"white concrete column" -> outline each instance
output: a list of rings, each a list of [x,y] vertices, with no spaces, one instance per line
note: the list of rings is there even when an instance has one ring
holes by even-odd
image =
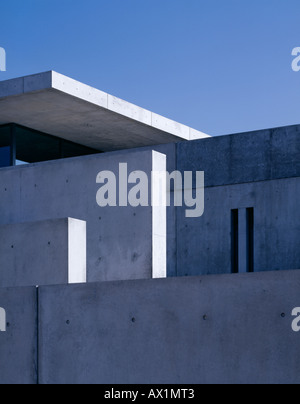
[[[167,208],[166,204],[167,200],[167,185],[166,181],[167,159],[166,155],[153,151],[152,158],[152,278],[167,278]]]
[[[68,284],[81,283],[86,283],[87,279],[87,248],[86,227],[86,223],[87,222],[71,218],[68,218]]]

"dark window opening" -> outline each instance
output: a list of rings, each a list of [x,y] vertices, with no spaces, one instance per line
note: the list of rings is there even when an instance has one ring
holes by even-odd
[[[234,273],[235,274],[239,272],[239,213],[238,209],[235,209],[231,211],[231,247],[232,257],[231,261],[232,265],[232,273]]]
[[[254,271],[254,209],[252,208],[248,208],[247,211],[247,219],[246,217],[247,223],[247,272],[253,273]]]
[[[11,149],[8,145],[7,147],[0,146],[0,168],[10,166],[11,164]]]
[[[80,156],[96,154],[101,152],[97,150],[84,146],[53,136],[37,131],[16,124],[0,125],[0,167],[12,166],[16,165],[40,162]]]
[[[11,132],[11,128],[8,126],[3,128],[0,132],[0,168],[3,167],[10,166],[12,157],[11,152],[11,139],[12,141]]]
[[[232,259],[231,257],[232,273],[252,273],[255,271],[254,254],[254,208],[242,209],[235,209],[231,211],[231,251]]]

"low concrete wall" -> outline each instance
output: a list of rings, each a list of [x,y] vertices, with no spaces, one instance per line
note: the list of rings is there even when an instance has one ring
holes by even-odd
[[[82,283],[86,282],[86,223],[75,219],[67,218],[68,219],[53,220],[37,222],[14,224],[0,226],[0,287],[30,286],[41,285],[75,283]]]
[[[281,272],[239,275],[229,275],[142,281],[47,287],[39,288],[39,377],[41,383],[160,383],[177,383],[181,384],[204,383],[300,383],[300,333],[293,332],[291,326],[293,319],[291,315],[293,308],[299,306],[300,271]]]
[[[6,313],[6,321],[7,323],[6,332],[0,332],[0,384],[33,384],[37,383],[37,338],[38,334],[37,329],[37,290],[34,286],[29,288],[20,288],[0,289],[0,307],[4,309]]]

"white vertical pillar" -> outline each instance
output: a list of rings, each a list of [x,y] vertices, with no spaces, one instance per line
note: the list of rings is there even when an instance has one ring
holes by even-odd
[[[166,204],[167,200],[167,185],[166,181],[167,159],[166,155],[153,151],[152,156],[152,278],[167,278],[167,208]]]
[[[0,48],[0,70],[1,72],[5,72],[6,70],[6,52],[4,48]]]
[[[86,223],[87,222],[70,218],[68,220],[68,245],[69,249],[68,254],[68,280],[69,284],[78,283],[86,283],[87,279],[87,255],[86,248],[87,250],[86,239]]]

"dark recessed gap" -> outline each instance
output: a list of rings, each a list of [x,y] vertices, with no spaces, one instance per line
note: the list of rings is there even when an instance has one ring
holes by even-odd
[[[247,224],[247,272],[252,273],[254,272],[254,208],[248,208],[247,211],[247,218],[246,216]]]
[[[232,265],[231,272],[235,274],[239,272],[239,213],[238,209],[233,209],[231,212],[231,267]]]
[[[102,153],[100,151],[51,135],[28,128],[18,124],[10,123],[12,124],[0,125],[0,168],[4,167],[55,160],[73,157],[83,156]]]

